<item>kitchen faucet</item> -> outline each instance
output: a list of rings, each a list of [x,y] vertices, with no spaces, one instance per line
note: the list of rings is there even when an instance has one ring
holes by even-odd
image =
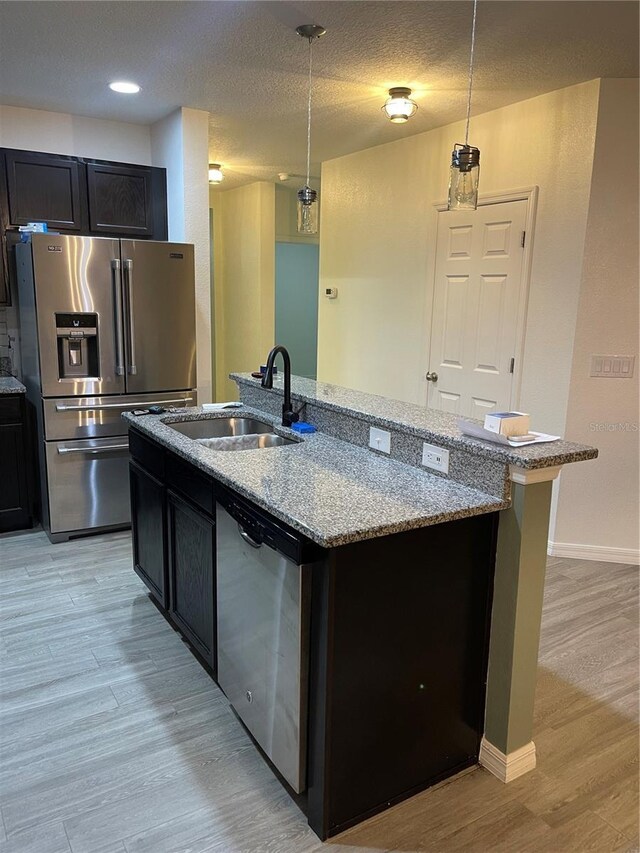
[[[284,400],[282,410],[282,425],[289,428],[294,422],[298,421],[299,414],[293,410],[291,399],[291,366],[289,353],[285,347],[281,345],[276,345],[270,352],[267,359],[266,367],[261,380],[262,387],[270,389],[273,387],[273,370],[275,359],[278,353],[281,353],[284,365]]]

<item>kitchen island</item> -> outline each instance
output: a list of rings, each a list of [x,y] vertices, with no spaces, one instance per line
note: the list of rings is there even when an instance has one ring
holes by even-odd
[[[594,449],[564,443],[513,451],[462,438],[446,416],[412,407],[293,377],[292,398],[319,431],[302,437],[278,425],[282,388],[267,390],[245,375],[237,377],[243,409],[212,414],[198,410],[153,416],[125,415],[130,427],[134,566],[169,619],[182,633],[222,687],[235,710],[285,783],[298,793],[313,830],[323,839],[473,764],[490,743],[499,754],[505,729],[508,739],[523,722],[511,720],[503,682],[518,686],[500,664],[509,644],[503,621],[517,626],[518,590],[505,601],[500,569],[518,549],[509,523],[515,511],[512,479],[517,470],[538,472],[595,456]],[[223,451],[188,423],[232,421],[256,421],[288,443],[251,450]],[[428,472],[418,464],[423,440],[450,450],[449,476]],[[367,448],[370,425],[391,432],[391,458]],[[508,530],[508,549],[500,544],[501,528]],[[490,631],[494,582],[493,627]]]

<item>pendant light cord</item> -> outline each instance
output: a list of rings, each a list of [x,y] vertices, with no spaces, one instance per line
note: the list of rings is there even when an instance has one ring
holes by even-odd
[[[477,4],[477,0],[474,0],[473,5],[473,13],[472,28],[469,73],[467,109],[465,136],[465,146],[468,146],[468,141],[470,117],[473,77],[474,60],[475,38],[476,22]]]
[[[311,133],[312,90],[312,53],[313,37],[309,37],[309,64],[308,87],[308,110],[307,133],[307,156],[306,179],[306,185],[309,186],[310,174],[310,155]]]

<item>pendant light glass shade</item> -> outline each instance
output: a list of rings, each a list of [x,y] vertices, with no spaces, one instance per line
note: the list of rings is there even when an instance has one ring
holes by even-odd
[[[217,184],[223,181],[224,177],[220,164],[214,163],[210,163],[208,171],[208,177],[209,183]]]
[[[477,210],[478,196],[478,187],[480,168],[480,150],[472,146],[456,143],[453,150],[449,181],[448,210]]]
[[[389,90],[389,97],[381,109],[385,112],[390,121],[394,123],[404,123],[416,113],[418,106],[410,97],[412,89],[404,87],[394,87]]]
[[[305,235],[315,235],[318,231],[318,209],[317,192],[307,185],[297,192],[297,233]]]
[[[469,67],[465,139],[464,144],[456,143],[452,152],[449,181],[448,204],[448,210],[477,210],[478,194],[480,152],[478,148],[468,144],[473,79],[477,0],[474,0]]]

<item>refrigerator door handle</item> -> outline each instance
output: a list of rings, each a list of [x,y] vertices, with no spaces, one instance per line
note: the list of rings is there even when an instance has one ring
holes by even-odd
[[[129,446],[128,443],[118,443],[118,444],[84,447],[73,447],[61,446],[57,448],[58,455],[63,455],[75,453],[81,453],[93,455],[121,450],[127,450]]]
[[[111,263],[114,295],[114,315],[116,355],[115,372],[118,376],[124,375],[125,371],[124,362],[123,317],[122,293],[120,259],[112,259]]]
[[[135,348],[135,338],[133,300],[133,262],[130,258],[123,261],[124,278],[127,302],[128,347],[128,361],[127,372],[131,375],[135,375],[137,372]]]
[[[58,412],[76,411],[80,412],[85,411],[93,411],[123,409],[132,409],[147,408],[151,405],[161,405],[168,404],[173,405],[177,403],[189,403],[194,401],[194,397],[181,397],[183,398],[167,399],[141,402],[113,403],[87,404],[78,405],[56,404],[54,409]]]

